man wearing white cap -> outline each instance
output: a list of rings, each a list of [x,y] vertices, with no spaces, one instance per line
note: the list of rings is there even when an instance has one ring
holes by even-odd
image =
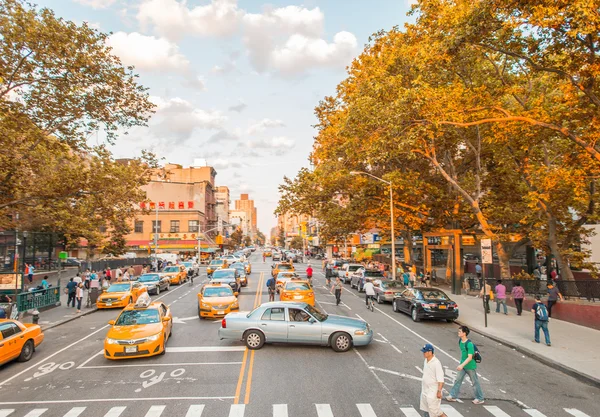
[[[420,409],[425,412],[425,417],[448,417],[445,413],[441,411],[442,391],[444,383],[444,372],[440,361],[434,355],[434,347],[429,343],[424,345],[421,350],[425,359],[423,367],[422,389],[420,401]]]

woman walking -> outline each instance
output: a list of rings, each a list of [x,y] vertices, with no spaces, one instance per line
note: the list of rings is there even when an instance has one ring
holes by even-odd
[[[517,281],[511,291],[511,296],[515,303],[515,304],[517,311],[517,315],[521,316],[522,312],[522,308],[523,302],[525,298],[525,291],[523,287],[521,285],[519,281]]]
[[[79,283],[77,286],[76,291],[77,310],[77,314],[81,312],[81,308],[82,300],[84,292],[84,285],[83,283]]]
[[[341,299],[341,294],[343,286],[341,280],[338,276],[338,278],[336,278],[336,282],[332,285],[331,290],[335,294],[336,302],[336,306],[340,305]]]

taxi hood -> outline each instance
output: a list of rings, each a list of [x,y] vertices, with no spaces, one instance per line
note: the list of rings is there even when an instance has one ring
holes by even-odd
[[[101,299],[106,298],[121,297],[130,293],[129,289],[128,291],[112,292],[108,293],[108,292],[103,293],[97,298]]]
[[[212,297],[202,298],[202,301],[207,304],[211,305],[216,304],[228,304],[232,303],[236,300],[236,296],[227,296],[225,297]]]
[[[125,340],[130,339],[137,339],[154,335],[162,331],[163,327],[161,323],[153,323],[155,324],[134,325],[118,326],[114,326],[108,331],[107,336],[109,338]]]

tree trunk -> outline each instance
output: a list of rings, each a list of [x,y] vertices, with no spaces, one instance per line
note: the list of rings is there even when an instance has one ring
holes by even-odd
[[[409,230],[403,230],[401,234],[403,238],[404,242],[404,249],[403,247],[404,255],[404,262],[407,264],[412,264],[412,251],[413,245],[412,238],[413,236],[411,231]]]
[[[500,268],[500,279],[511,279],[510,266],[510,260],[512,256],[512,251],[508,248],[504,246],[511,243],[507,242],[502,242],[498,241],[493,243],[495,243],[496,249],[498,256]]]
[[[555,217],[551,213],[547,212],[548,222],[548,245],[557,262],[558,267],[560,271],[561,279],[569,281],[574,281],[574,276],[569,266],[565,260],[561,252],[558,244],[557,229],[557,222]],[[550,270],[549,265],[548,267],[548,273]],[[549,275],[547,279],[550,279]]]

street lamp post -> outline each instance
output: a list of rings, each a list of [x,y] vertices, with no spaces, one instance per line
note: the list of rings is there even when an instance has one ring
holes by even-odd
[[[392,256],[392,276],[395,281],[396,279],[396,272],[395,249],[395,244],[394,221],[393,193],[392,181],[388,181],[366,172],[360,171],[351,171],[350,174],[353,175],[366,175],[386,184],[389,186],[390,202],[390,214],[391,234]]]

